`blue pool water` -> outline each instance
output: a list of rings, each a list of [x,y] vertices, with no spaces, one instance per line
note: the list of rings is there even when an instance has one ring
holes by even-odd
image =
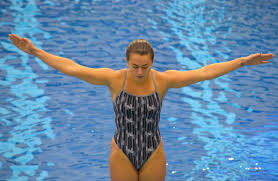
[[[128,67],[124,61],[126,48],[132,40],[142,38],[151,42],[155,50],[155,62],[153,68],[159,71],[171,69],[186,71],[200,68],[208,64],[222,62],[260,52],[278,54],[278,0],[263,1],[251,0],[201,0],[189,1],[177,0],[167,1],[83,0],[47,0],[43,1],[27,0],[0,0],[0,69],[1,77],[0,104],[0,180],[18,181],[35,180],[109,180],[109,166],[110,142],[115,130],[112,102],[109,91],[106,87],[93,85],[61,73],[39,60],[16,49],[8,39],[8,34],[13,33],[31,39],[36,46],[50,53],[68,58],[82,65],[95,68],[108,67],[116,70]],[[278,70],[277,56],[269,64],[242,67],[221,77],[212,80],[200,82],[180,89],[170,89],[165,97],[161,114],[160,129],[164,142],[167,164],[166,181],[247,180],[278,180]]]

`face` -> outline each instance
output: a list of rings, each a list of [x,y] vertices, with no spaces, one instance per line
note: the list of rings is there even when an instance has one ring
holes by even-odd
[[[126,60],[129,67],[129,69],[131,73],[135,80],[139,81],[140,82],[144,80],[145,80],[149,73],[151,69],[153,64],[150,54],[142,55],[135,53],[131,53],[130,56],[129,61]]]

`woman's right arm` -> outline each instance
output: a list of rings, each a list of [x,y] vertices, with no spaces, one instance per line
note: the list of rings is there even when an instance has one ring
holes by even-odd
[[[44,51],[34,46],[34,45],[29,39],[20,37],[14,34],[10,34],[9,37],[13,44],[18,48],[26,53],[33,55],[37,57],[50,66],[65,74],[79,78],[92,84],[99,85],[105,85],[109,86],[112,79],[114,75],[115,71],[111,69],[107,68],[102,68],[96,69],[83,66],[69,59],[57,56]]]

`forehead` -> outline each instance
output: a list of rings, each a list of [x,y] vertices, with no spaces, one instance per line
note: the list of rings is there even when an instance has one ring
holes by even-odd
[[[131,53],[133,54],[130,54],[129,62],[132,64],[141,65],[148,64],[152,64],[151,55],[149,54],[142,55],[135,53]]]

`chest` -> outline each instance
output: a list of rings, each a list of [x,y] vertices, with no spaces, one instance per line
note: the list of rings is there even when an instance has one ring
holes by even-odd
[[[115,99],[123,89],[126,93],[140,97],[141,97],[152,94],[153,93],[156,91],[158,93],[162,100],[163,100],[165,95],[167,91],[165,84],[159,77],[159,76],[154,75],[153,79],[154,79],[155,83],[155,86],[152,79],[145,84],[138,86],[131,82],[133,81],[126,80],[124,84],[124,75],[122,75],[119,79],[115,80],[109,88],[111,95],[113,103]],[[155,88],[156,85],[156,89]]]
[[[155,91],[155,92],[145,96],[138,96],[132,95],[124,91],[121,91],[119,95],[116,97],[114,102],[113,103],[114,110],[116,115],[122,117],[120,116],[125,116],[129,119],[134,116],[134,119],[139,118],[143,116],[149,119],[156,115],[160,114],[161,109],[162,105],[162,100],[159,94]]]

